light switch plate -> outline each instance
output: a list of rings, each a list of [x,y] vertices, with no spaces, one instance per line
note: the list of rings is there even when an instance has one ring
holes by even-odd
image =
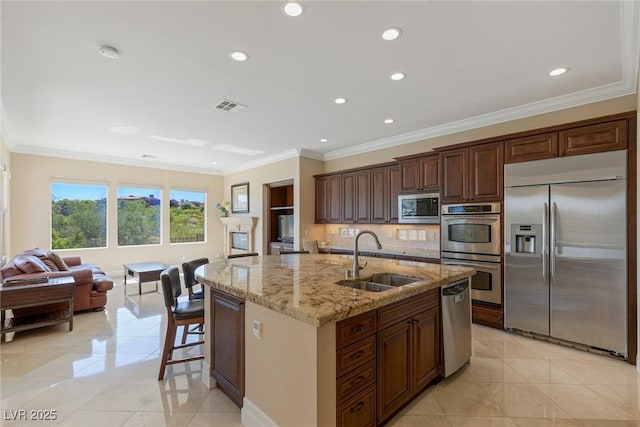
[[[261,340],[262,334],[262,328],[261,321],[257,320],[253,320],[252,325],[252,330],[254,337],[258,339],[259,340]]]

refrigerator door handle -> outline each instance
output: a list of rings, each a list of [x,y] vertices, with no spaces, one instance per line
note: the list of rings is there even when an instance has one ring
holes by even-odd
[[[549,225],[549,208],[547,203],[544,203],[543,213],[542,234],[543,238],[543,242],[541,250],[542,261],[543,279],[545,285],[548,286],[549,284],[547,270],[548,246],[548,241],[546,238]]]
[[[555,201],[552,205],[551,213],[550,242],[551,245],[550,250],[550,286],[555,286],[556,252],[556,247],[557,225],[556,223],[557,209]]]

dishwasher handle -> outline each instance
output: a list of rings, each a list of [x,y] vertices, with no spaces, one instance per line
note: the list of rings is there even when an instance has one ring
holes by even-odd
[[[464,282],[459,282],[448,285],[442,288],[442,296],[454,296],[463,293],[469,286],[469,281],[465,280]]]

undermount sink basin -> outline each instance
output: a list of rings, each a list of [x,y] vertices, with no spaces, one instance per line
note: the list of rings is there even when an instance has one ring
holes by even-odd
[[[393,286],[386,285],[378,283],[374,283],[369,281],[355,281],[343,280],[336,283],[339,285],[349,287],[356,289],[359,289],[371,292],[380,292],[388,290],[393,289]]]
[[[381,273],[377,274],[374,274],[369,278],[366,279],[366,281],[375,283],[387,286],[396,287],[401,286],[420,281],[421,279],[413,277],[395,274],[389,273]]]

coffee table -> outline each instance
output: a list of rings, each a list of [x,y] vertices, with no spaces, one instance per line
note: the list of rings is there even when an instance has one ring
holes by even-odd
[[[130,276],[137,280],[139,288],[139,295],[142,295],[141,287],[142,289],[142,283],[156,281],[155,292],[159,291],[157,282],[160,278],[161,272],[170,266],[160,262],[142,262],[140,263],[135,263],[123,264],[124,270],[124,276],[125,294],[126,292],[127,277]]]
[[[71,276],[45,279],[42,283],[18,284],[6,284],[0,287],[0,330],[1,340],[4,341],[6,334],[14,332],[67,322],[69,323],[69,331],[73,331],[73,292],[76,280]],[[7,325],[5,311],[12,309],[41,306],[61,302],[67,302],[67,309],[62,311],[39,314],[22,318],[11,318]]]

